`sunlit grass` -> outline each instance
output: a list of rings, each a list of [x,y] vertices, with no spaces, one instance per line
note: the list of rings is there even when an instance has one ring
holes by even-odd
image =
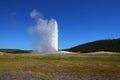
[[[60,73],[63,74],[74,74],[79,76],[80,75],[88,74],[93,75],[113,76],[120,76],[120,54],[113,54],[109,55],[104,54],[100,55],[94,54],[61,54],[62,55],[58,54],[41,55],[25,54],[2,54],[4,55],[0,55],[0,71],[6,71],[23,72],[27,72],[31,73],[35,75],[43,75],[49,77],[56,77],[48,74]]]

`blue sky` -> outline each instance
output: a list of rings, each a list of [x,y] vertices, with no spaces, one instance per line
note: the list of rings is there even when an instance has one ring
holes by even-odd
[[[41,12],[44,16],[44,18],[49,19],[53,18],[57,20],[59,29],[59,49],[72,47],[73,46],[97,40],[104,39],[109,39],[120,38],[120,0],[0,0],[0,48],[7,48],[28,49],[32,49],[32,40],[29,34],[28,33],[28,28],[36,23],[30,17],[30,12],[35,9]]]

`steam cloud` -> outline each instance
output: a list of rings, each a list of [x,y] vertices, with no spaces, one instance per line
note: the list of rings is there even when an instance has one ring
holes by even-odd
[[[36,11],[38,10],[33,10],[30,14],[31,18],[34,19],[35,19],[36,23],[36,25],[29,28],[29,30],[28,30],[30,34],[33,38],[34,40],[34,44],[33,51],[37,52],[38,53],[53,53],[57,51],[58,51],[58,28],[57,21],[54,19],[49,20],[45,19],[43,19],[43,17],[40,12]]]

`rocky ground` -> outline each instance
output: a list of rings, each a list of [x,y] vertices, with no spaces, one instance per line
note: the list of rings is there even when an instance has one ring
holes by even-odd
[[[53,80],[53,79],[46,78],[41,76],[36,76],[29,73],[18,72],[16,73],[17,72],[12,73],[14,72],[10,73],[12,72],[0,71],[0,80]],[[101,76],[87,75],[81,75],[81,76],[70,74],[50,74],[56,76],[56,79],[55,80],[120,80],[120,77],[115,77],[105,76]]]

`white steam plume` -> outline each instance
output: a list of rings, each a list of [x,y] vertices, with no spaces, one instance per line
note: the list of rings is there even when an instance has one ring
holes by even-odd
[[[58,51],[58,28],[57,21],[55,19],[47,20],[42,18],[41,13],[35,10],[33,10],[30,14],[31,18],[35,19],[36,23],[36,25],[29,28],[29,32],[33,37],[35,41],[34,46],[33,52],[34,51],[38,53],[53,53],[57,51]]]

